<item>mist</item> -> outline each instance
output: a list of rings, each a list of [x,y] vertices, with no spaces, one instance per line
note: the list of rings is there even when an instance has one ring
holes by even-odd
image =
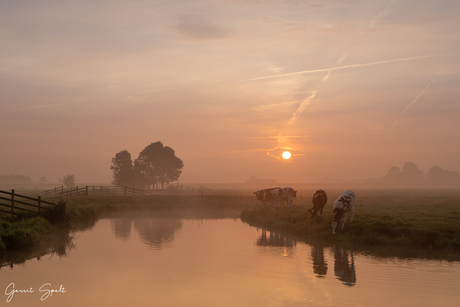
[[[337,1],[314,5],[310,2],[246,1],[196,2],[177,5],[168,2],[136,0],[128,4],[117,1],[82,2],[78,4],[43,1],[38,9],[33,1],[0,3],[0,37],[4,46],[0,59],[0,141],[0,176],[27,176],[36,185],[44,176],[48,183],[59,184],[59,178],[73,173],[77,184],[108,183],[112,182],[111,159],[120,151],[127,150],[135,157],[148,144],[159,141],[174,149],[184,166],[179,183],[245,183],[250,176],[290,183],[322,182],[324,178],[334,181],[382,182],[392,166],[402,167],[406,161],[413,163],[426,175],[434,165],[450,173],[460,172],[459,73],[459,5],[457,1],[356,1],[352,3]],[[455,175],[429,184],[448,186],[456,185]],[[289,160],[281,159],[281,153],[287,149],[293,154]]]

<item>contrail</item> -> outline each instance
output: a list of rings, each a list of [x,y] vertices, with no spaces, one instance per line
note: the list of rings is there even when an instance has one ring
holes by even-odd
[[[393,125],[388,132],[389,133],[396,125],[408,109],[408,108],[416,102],[424,93],[433,82],[442,74],[444,70],[442,70],[422,91],[411,103],[407,106],[406,107],[401,114],[397,119]]]
[[[392,0],[382,12],[381,12],[371,21],[370,26],[371,28],[375,26],[378,21],[382,18],[386,17],[388,15],[390,7],[394,2],[394,0]]]
[[[317,94],[317,90],[316,90],[312,92],[312,94],[303,101],[298,108],[293,114],[293,116],[290,120],[287,125],[290,126],[294,125],[300,115],[311,102],[311,101],[316,95]],[[324,79],[323,80],[324,82]]]
[[[419,56],[404,58],[388,60],[372,62],[370,63],[354,64],[335,67],[321,69],[301,71],[289,73],[260,77],[249,79],[243,80],[247,82],[264,79],[275,78],[295,75],[313,73],[321,72],[325,72],[350,68],[362,67],[379,65],[396,62],[407,61],[426,58],[434,57],[443,55],[447,54],[435,54],[433,55],[427,55]]]
[[[337,60],[335,64],[338,65],[342,63],[346,58],[348,55],[347,53],[343,53],[345,54],[341,54],[343,55]]]
[[[311,92],[313,93],[303,101],[298,108],[293,114],[293,116],[289,121],[287,125],[290,126],[294,125],[300,115],[311,102],[312,100],[316,95],[319,89],[319,84],[317,88],[317,89]],[[343,53],[341,57],[337,60],[335,64],[338,65],[342,63],[346,58],[348,55],[347,53]],[[330,76],[333,69],[332,67],[330,70],[329,68],[327,75],[322,79],[322,83],[323,82],[327,81]]]
[[[66,102],[57,104],[45,105],[37,106],[27,107],[16,109],[1,111],[0,112],[1,113],[9,113],[19,111],[35,109],[44,108],[48,108],[58,106],[65,105],[77,102],[75,101],[69,101],[71,102]]]
[[[329,70],[327,75],[322,79],[323,83],[325,81],[327,81],[331,74],[332,70]]]
[[[346,53],[344,53],[336,62],[335,64],[338,65],[342,63],[346,58],[349,55]],[[331,74],[332,70],[331,68],[328,72],[328,73],[322,80],[323,82],[328,80]]]

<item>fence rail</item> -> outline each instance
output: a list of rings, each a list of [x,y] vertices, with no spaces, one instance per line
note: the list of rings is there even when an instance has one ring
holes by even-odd
[[[153,193],[142,189],[138,189],[134,187],[118,186],[88,186],[67,188],[61,187],[57,187],[53,189],[42,191],[42,194],[52,194],[62,196],[78,196],[85,195],[83,196],[94,195],[123,195],[127,196],[142,195],[149,195]]]
[[[27,196],[22,195],[15,193],[14,189],[10,192],[0,190],[0,212],[13,215],[16,214],[18,210],[30,213],[40,214],[41,210],[55,205],[55,204],[41,199],[41,196],[34,198]],[[4,208],[8,208],[10,210],[5,210]]]

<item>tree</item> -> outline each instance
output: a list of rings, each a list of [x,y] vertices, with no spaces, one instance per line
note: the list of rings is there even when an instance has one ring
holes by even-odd
[[[405,162],[402,168],[402,172],[401,173],[403,181],[409,183],[419,183],[424,181],[425,179],[425,175],[424,177],[423,171],[419,170],[415,163],[409,162]]]
[[[164,189],[164,185],[177,180],[181,174],[184,165],[181,159],[176,156],[174,150],[158,141],[159,142],[152,143],[146,147],[140,152],[139,157],[135,160],[134,165],[136,176],[145,186],[154,186],[160,184]]]
[[[393,166],[387,171],[387,175],[384,177],[384,181],[391,183],[399,183],[401,180],[401,172],[399,167],[395,166]]]
[[[75,179],[74,175],[69,174],[63,177],[63,178],[58,181],[60,181],[68,188],[70,188],[74,186],[75,184]]]
[[[113,172],[113,179],[112,184],[119,186],[130,186],[134,184],[134,175],[133,162],[131,158],[131,154],[128,151],[124,150],[116,154],[114,158],[112,158],[112,164],[110,168]]]
[[[429,181],[435,183],[443,183],[445,180],[446,175],[444,170],[440,167],[435,165],[430,168],[426,176]]]
[[[445,170],[438,166],[432,166],[429,170],[426,176],[428,180],[432,183],[446,185],[456,185],[460,184],[460,175],[458,172]]]
[[[49,183],[47,179],[45,178],[47,177],[42,176],[39,181],[39,184],[44,184]]]

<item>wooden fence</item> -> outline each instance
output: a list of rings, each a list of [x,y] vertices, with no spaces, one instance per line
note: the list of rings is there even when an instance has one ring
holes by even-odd
[[[42,194],[53,194],[61,196],[77,196],[100,195],[122,195],[126,196],[143,195],[149,195],[153,193],[142,189],[132,188],[124,186],[88,186],[80,187],[66,188],[62,187],[57,187],[53,189],[42,191]]]
[[[41,210],[56,205],[52,203],[42,200],[39,195],[38,198],[34,198],[18,194],[13,190],[10,192],[0,190],[0,212],[9,214],[13,215],[19,212],[24,212],[31,213],[40,214]],[[7,210],[4,209],[6,206]]]

